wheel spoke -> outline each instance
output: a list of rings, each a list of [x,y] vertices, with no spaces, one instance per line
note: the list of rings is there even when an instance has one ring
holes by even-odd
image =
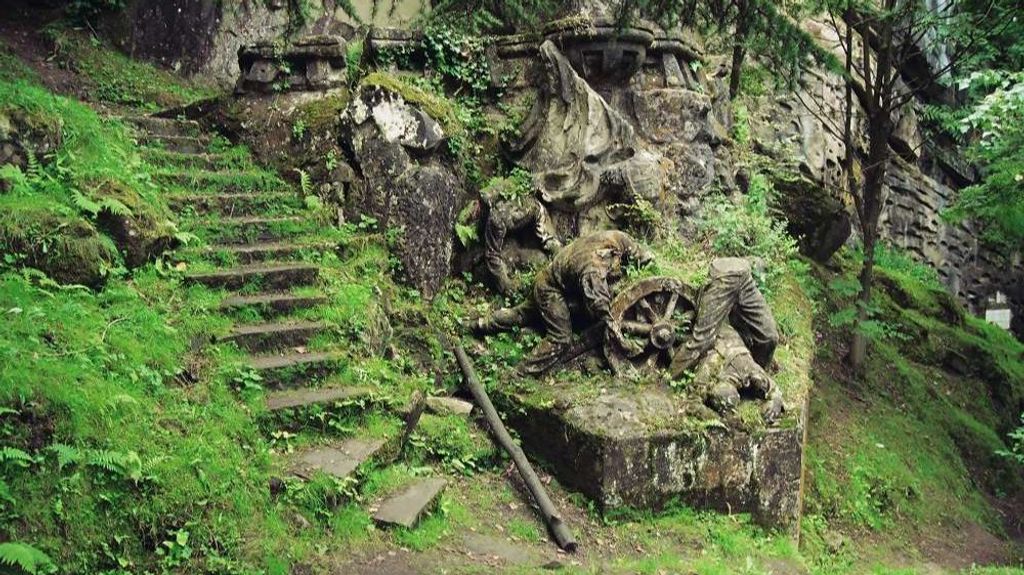
[[[631,335],[649,335],[653,327],[653,325],[638,321],[625,321],[621,324],[623,331]]]
[[[648,317],[648,320],[652,323],[656,323],[659,319],[657,314],[646,299],[640,299],[638,303],[640,307]]]
[[[679,294],[675,292],[673,292],[667,304],[666,305],[665,312],[662,319],[665,321],[669,321],[671,317],[674,312],[678,302]]]

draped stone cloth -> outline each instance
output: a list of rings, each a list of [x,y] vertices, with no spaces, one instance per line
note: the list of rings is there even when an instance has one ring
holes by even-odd
[[[634,156],[634,134],[632,126],[580,77],[554,43],[548,39],[540,48],[544,74],[538,99],[521,129],[521,138],[511,146],[519,164],[535,175],[535,182],[544,201],[565,207],[580,208],[597,203],[602,173],[610,166]]]

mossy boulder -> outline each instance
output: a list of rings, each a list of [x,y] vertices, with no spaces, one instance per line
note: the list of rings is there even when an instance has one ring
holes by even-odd
[[[29,168],[30,157],[35,161],[43,162],[60,147],[62,140],[61,124],[58,118],[29,113],[28,111],[16,108],[0,109],[0,166],[13,165],[25,172]]]
[[[27,202],[20,202],[13,198],[1,198],[0,203],[0,250],[9,264],[38,269],[58,283],[84,285],[95,288],[103,285],[106,270],[113,266],[117,259],[116,247],[89,222],[56,206]]]

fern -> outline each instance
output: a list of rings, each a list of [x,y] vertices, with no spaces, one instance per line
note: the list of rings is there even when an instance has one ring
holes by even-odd
[[[124,452],[96,449],[81,449],[63,444],[53,444],[46,449],[57,457],[58,466],[62,469],[71,465],[83,465],[100,469],[119,477],[125,478],[137,482],[142,479],[142,460],[135,451]]]
[[[34,152],[30,149],[26,148],[27,161],[26,174],[30,183],[37,183],[42,181],[44,175],[43,173],[42,166]]]
[[[72,191],[72,203],[78,210],[94,217],[99,214],[102,208],[101,204],[91,199],[77,190]]]
[[[304,196],[308,196],[312,194],[312,184],[311,179],[309,175],[305,170],[299,169],[293,170],[298,173],[300,186],[301,191]]]
[[[0,543],[0,566],[13,567],[24,573],[31,575],[55,573],[57,569],[50,558],[44,553],[33,547],[22,543]]]
[[[69,465],[80,463],[82,459],[81,451],[74,447],[64,444],[54,444],[46,448],[57,456],[58,467],[61,469]]]
[[[106,211],[115,216],[124,217],[132,217],[132,210],[122,202],[114,198],[104,198],[99,201],[100,211]]]
[[[6,447],[0,447],[0,464],[10,462],[21,467],[28,467],[35,459],[29,454],[19,449],[5,446]]]

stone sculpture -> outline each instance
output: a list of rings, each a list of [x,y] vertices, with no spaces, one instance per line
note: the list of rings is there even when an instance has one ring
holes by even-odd
[[[346,43],[344,38],[332,36],[308,36],[287,44],[281,44],[271,41],[263,41],[250,46],[240,47],[238,54],[238,62],[241,74],[236,85],[236,93],[258,92],[271,93],[289,90],[324,90],[345,85]]]
[[[749,261],[741,258],[718,258],[711,263],[710,282],[701,290],[692,329],[689,336],[675,354],[670,368],[672,376],[678,379],[692,369],[697,386],[703,389],[709,406],[720,412],[727,412],[737,406],[742,395],[769,400],[764,412],[766,421],[774,421],[784,411],[781,396],[766,371],[770,366],[779,337],[776,324],[766,301],[754,282]]]
[[[520,131],[521,136],[510,148],[518,164],[533,173],[543,201],[562,209],[581,211],[602,201],[610,188],[603,184],[606,172],[631,173],[648,172],[644,177],[631,176],[632,181],[656,182],[634,190],[654,198],[661,192],[656,162],[647,155],[637,155],[634,132],[631,124],[583,79],[551,40],[544,42],[539,49],[544,71],[538,99]]]
[[[506,260],[502,253],[507,235],[521,230],[532,229],[545,252],[552,254],[563,246],[558,239],[546,208],[535,196],[515,192],[515,183],[507,179],[502,179],[484,189],[481,193],[482,199],[487,208],[487,216],[485,226],[485,262],[497,289],[503,295],[510,295],[515,288],[508,275]]]
[[[538,274],[533,287],[532,296],[516,307],[499,309],[489,317],[480,319],[472,327],[479,333],[502,331],[528,324],[539,316],[546,328],[546,337],[523,361],[520,368],[524,373],[538,374],[552,367],[568,349],[572,340],[572,312],[585,313],[592,322],[605,325],[608,336],[628,347],[630,343],[626,341],[617,322],[611,317],[612,285],[623,277],[625,266],[633,264],[642,265],[651,260],[652,255],[626,233],[613,230],[594,233],[577,239],[558,253],[549,265]]]

